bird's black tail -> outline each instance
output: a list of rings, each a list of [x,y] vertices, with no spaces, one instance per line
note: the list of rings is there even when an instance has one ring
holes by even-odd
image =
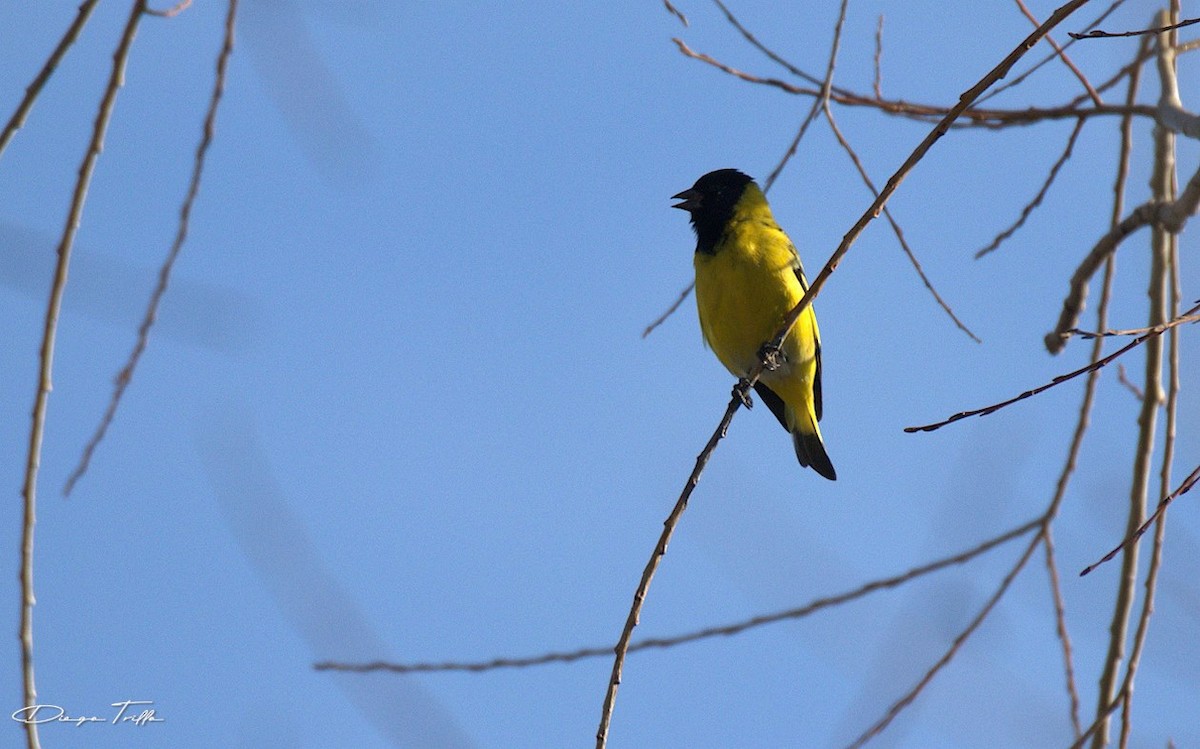
[[[798,430],[792,434],[795,452],[800,464],[806,467],[810,467],[823,477],[830,480],[837,480],[836,472],[825,450],[819,431],[806,434]]]

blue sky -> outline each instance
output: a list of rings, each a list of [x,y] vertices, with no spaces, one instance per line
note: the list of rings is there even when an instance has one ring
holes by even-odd
[[[744,70],[786,78],[704,2],[678,2],[688,29],[656,2],[589,4],[382,3],[243,0],[235,51],[191,231],[145,357],[90,471],[68,501],[59,492],[105,406],[174,231],[223,33],[224,4],[198,3],[173,19],[144,19],[78,235],[60,328],[40,481],[35,628],[39,697],[74,714],[108,714],[112,701],[150,699],[165,722],[147,727],[45,725],[44,747],[482,747],[591,745],[611,659],[482,674],[360,675],[314,672],[315,660],[476,661],[614,643],[661,525],[727,402],[731,379],[703,346],[691,300],[645,341],[639,335],[691,279],[692,231],[668,198],[711,169],[734,166],[763,179],[782,155],[810,101],[737,81],[678,53],[671,36]],[[1031,198],[1071,132],[1067,121],[995,132],[957,131],[942,139],[890,203],[928,274],[983,344],[959,333],[928,296],[883,221],[870,226],[816,302],[824,339],[825,439],[840,480],[831,484],[796,465],[789,440],[763,407],[738,415],[703,477],[651,590],[638,636],[667,636],[801,605],[966,548],[1039,515],[1051,496],[1082,396],[1081,380],[989,417],[914,436],[901,429],[1003,399],[1085,363],[1089,348],[1077,341],[1055,359],[1042,349],[1074,268],[1109,222],[1117,121],[1090,122],[1044,205],[997,254],[971,259]],[[919,678],[990,595],[1025,544],[1017,540],[971,563],[806,619],[629,658],[613,721],[611,747],[845,746]],[[9,343],[0,350],[0,477],[13,510],[0,531],[0,593],[16,635],[20,491],[45,301],[71,187],[128,5],[103,3],[0,161],[0,303]],[[1067,746],[1071,732],[1045,568],[1040,551],[986,623],[911,709],[872,745],[890,747]],[[876,18],[884,13],[883,93],[910,101],[950,104],[1030,31],[1016,7],[874,0],[850,4],[836,81],[869,92]],[[1073,574],[1121,539],[1139,405],[1109,368],[1055,537],[1085,716],[1094,704],[1118,564],[1080,580]],[[1190,495],[1173,509],[1151,636],[1137,682],[1134,747],[1199,744],[1196,557],[1200,524]],[[816,123],[769,196],[812,277],[871,200],[826,126]],[[730,7],[767,43],[808,72],[824,71],[837,3],[738,3]],[[48,8],[0,7],[0,110],[7,116],[76,9],[64,4]],[[878,185],[901,163],[930,126],[843,107],[835,113]],[[1123,329],[1145,325],[1146,234],[1121,248],[1110,323]],[[1054,63],[991,105],[1016,108],[1064,101],[1081,87]],[[1186,329],[1176,483],[1198,462],[1188,363],[1200,352]],[[1129,60],[1135,40],[1081,42],[1071,55],[1097,81]],[[0,705],[22,705],[16,637],[0,655]],[[1145,201],[1150,127],[1139,122],[1129,205]],[[1145,26],[1153,6],[1129,2],[1103,28]],[[1198,149],[1181,143],[1180,174],[1193,172]],[[1196,299],[1196,273],[1184,263],[1184,303]],[[22,740],[17,722],[3,722],[7,746]],[[1136,382],[1143,361],[1137,351],[1124,361]]]

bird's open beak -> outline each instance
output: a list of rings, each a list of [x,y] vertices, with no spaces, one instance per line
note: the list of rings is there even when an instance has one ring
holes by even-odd
[[[681,200],[684,201],[671,207],[693,212],[701,206],[701,193],[693,188],[689,189],[672,196],[672,200]]]

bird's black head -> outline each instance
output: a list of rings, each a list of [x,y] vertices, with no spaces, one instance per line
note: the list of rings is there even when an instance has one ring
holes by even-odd
[[[704,175],[690,188],[672,197],[683,202],[672,206],[689,212],[698,239],[697,252],[712,253],[727,223],[732,216],[735,206],[748,185],[753,183],[752,178],[734,169],[720,169]]]

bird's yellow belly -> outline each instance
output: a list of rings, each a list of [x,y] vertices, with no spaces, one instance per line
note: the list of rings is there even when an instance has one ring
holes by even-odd
[[[709,256],[696,256],[696,295],[703,334],[709,346],[730,372],[739,377],[745,376],[756,363],[761,346],[774,335],[786,315],[800,299],[803,292],[789,262],[783,267],[776,267],[761,257],[748,257],[727,252]],[[774,380],[793,380],[799,366],[801,380],[810,379],[810,365],[815,350],[809,336],[795,335],[795,328],[783,344],[784,364],[779,370],[764,373],[763,380],[768,383]],[[806,311],[796,326],[803,326],[810,312]]]

